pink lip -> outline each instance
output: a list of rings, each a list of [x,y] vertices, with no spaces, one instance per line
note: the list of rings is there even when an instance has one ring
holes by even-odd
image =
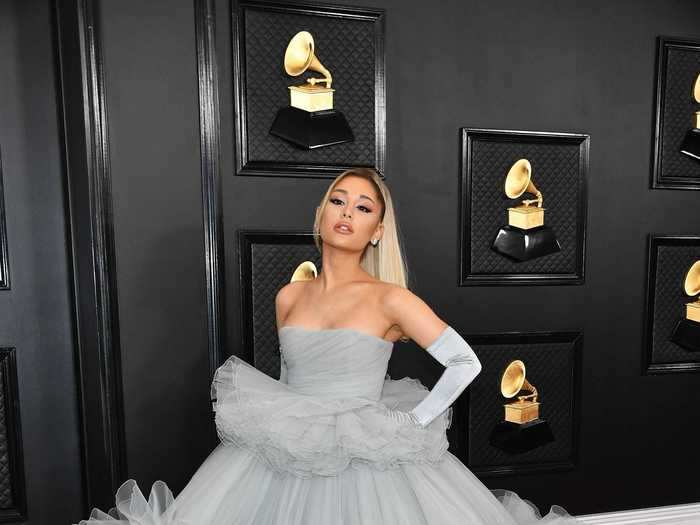
[[[334,229],[340,233],[353,233],[353,231],[354,231],[352,227],[349,223],[344,221],[339,221],[334,227]],[[348,226],[347,227],[349,231],[345,232],[338,228],[342,225]]]

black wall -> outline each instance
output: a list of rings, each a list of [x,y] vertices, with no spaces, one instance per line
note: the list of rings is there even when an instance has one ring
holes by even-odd
[[[576,469],[564,472],[483,479],[488,486],[514,489],[546,510],[554,502],[575,514],[699,501],[700,493],[692,475],[699,469],[691,414],[700,400],[695,373],[641,376],[647,233],[699,234],[700,214],[697,191],[649,190],[652,137],[656,36],[698,37],[700,6],[694,0],[617,2],[589,1],[477,2],[347,1],[386,9],[387,139],[386,174],[396,205],[415,291],[444,319],[464,333],[516,331],[583,331],[580,460]],[[212,222],[218,226],[224,310],[219,360],[232,353],[243,354],[238,229],[311,230],[314,209],[330,180],[234,176],[231,10],[229,0],[213,0],[215,65],[219,73],[220,159],[201,145],[200,112],[197,51],[207,48],[196,26],[207,1],[173,0],[87,2],[18,2],[1,21],[16,38],[2,51],[19,71],[2,93],[3,119],[0,138],[4,163],[13,291],[0,293],[2,337],[32,358],[19,365],[25,447],[46,441],[47,417],[70,422],[27,462],[28,509],[47,509],[78,520],[76,385],[100,369],[82,368],[82,378],[72,375],[67,250],[60,206],[65,206],[60,176],[76,181],[75,154],[62,163],[59,132],[65,116],[67,150],[82,152],[78,102],[89,97],[79,89],[81,48],[65,45],[69,36],[80,33],[80,19],[70,13],[93,13],[105,111],[104,131],[111,210],[106,216],[113,233],[111,257],[115,338],[110,347],[122,368],[115,373],[123,389],[123,441],[115,440],[126,460],[118,478],[134,477],[145,493],[155,479],[164,479],[177,494],[215,444],[208,385],[212,363],[211,305],[207,302],[207,203],[201,191],[207,175],[214,174],[222,208]],[[459,127],[578,132],[591,134],[585,284],[578,286],[458,287]],[[421,357],[407,347],[396,346],[389,371],[419,376],[432,385],[440,369],[421,374]],[[51,11],[60,5],[63,101],[57,104],[53,56],[59,39],[51,39]],[[36,341],[16,327],[17,308],[6,298],[29,293],[19,306],[32,308],[26,326],[45,326],[48,332]],[[47,495],[46,468],[60,468],[64,493]],[[89,405],[85,422],[97,424],[99,414]],[[103,508],[110,502],[99,497],[86,498]],[[213,172],[201,160],[214,161]]]
[[[202,217],[202,195],[199,171],[199,125],[193,2],[101,2],[97,23],[101,26],[113,198],[115,246],[124,393],[125,433],[129,476],[149,486],[160,477],[175,487],[182,486],[191,473],[194,463],[211,450],[207,346]]]
[[[0,143],[9,259],[10,289],[0,291],[0,348],[14,348],[17,380],[17,395],[3,393],[2,437],[1,441],[3,505],[0,514],[2,520],[34,524],[67,523],[81,512],[82,491],[77,376],[75,372],[70,259],[64,210],[65,206],[61,127],[58,108],[55,53],[51,5],[44,1],[0,2]],[[8,437],[17,432],[19,437],[17,465],[8,464]],[[19,419],[10,422],[7,410],[17,406]],[[14,502],[7,504],[8,490]]]
[[[516,331],[583,331],[580,466],[576,471],[484,479],[490,488],[507,487],[525,494],[545,511],[555,502],[577,514],[698,501],[700,496],[692,475],[697,469],[691,413],[700,398],[695,374],[640,376],[646,273],[646,239],[649,232],[699,235],[700,218],[697,191],[649,190],[654,104],[656,39],[658,35],[698,36],[699,3],[692,1],[541,2],[411,1],[346,2],[386,9],[387,181],[395,199],[417,292],[441,317],[465,333]],[[585,284],[580,286],[458,287],[459,126],[505,129],[578,132],[591,134]],[[325,180],[233,177],[229,1],[218,0],[216,13],[220,74],[222,171],[227,288],[228,351],[235,352],[240,339],[238,257],[233,230],[240,228],[311,229],[314,209],[328,184]],[[389,369],[399,375],[418,373],[418,354],[395,348]]]

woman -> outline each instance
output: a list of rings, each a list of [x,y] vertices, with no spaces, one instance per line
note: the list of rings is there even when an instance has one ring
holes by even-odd
[[[164,482],[155,482],[147,503],[133,479],[124,483],[117,493],[117,505],[108,515],[96,509],[84,524],[115,525],[115,520],[130,524],[253,525],[426,525],[460,524],[481,525],[571,524],[579,522],[562,508],[554,505],[544,518],[530,502],[507,490],[490,491],[447,448],[446,429],[450,426],[453,402],[481,370],[481,363],[467,342],[406,287],[406,275],[392,201],[387,186],[373,169],[357,168],[343,172],[332,182],[316,212],[314,238],[322,256],[322,269],[315,279],[290,282],[276,293],[276,313],[281,355],[280,381],[275,380],[233,355],[217,371],[211,386],[216,425],[221,444],[207,458],[175,500]],[[429,391],[415,378],[390,379],[386,372],[395,341],[412,339],[446,367],[433,389]]]

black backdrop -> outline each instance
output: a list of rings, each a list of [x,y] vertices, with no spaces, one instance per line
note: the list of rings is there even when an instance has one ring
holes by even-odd
[[[52,7],[49,2],[0,2],[0,143],[9,265],[9,288],[0,290],[0,450],[0,521],[31,524],[70,523],[77,517],[85,491],[82,484],[79,429],[78,384],[74,358],[75,342],[71,319],[70,262],[64,211],[61,127],[59,120],[52,24]],[[16,389],[8,388],[8,377],[17,375]],[[18,438],[16,448],[12,442],[13,435]],[[15,359],[7,359],[10,348]]]
[[[700,234],[697,191],[650,190],[656,36],[696,37],[700,7],[694,0],[617,2],[544,0],[533,2],[423,2],[400,0],[354,3],[386,9],[386,175],[396,203],[416,293],[464,334],[511,331],[581,331],[584,335],[581,362],[580,458],[577,468],[564,472],[483,478],[488,486],[514,489],[546,510],[555,502],[575,514],[699,501],[693,413],[700,398],[697,373],[641,375],[647,233]],[[61,28],[56,41],[43,41],[42,56],[62,56],[56,73],[62,110],[58,118],[48,110],[45,119],[62,124],[68,154],[63,175],[75,191],[83,175],[112,183],[100,196],[112,207],[106,214],[105,259],[91,262],[109,271],[109,279],[94,285],[113,312],[109,323],[98,317],[84,322],[81,337],[106,322],[114,337],[100,344],[109,360],[90,362],[92,348],[84,343],[74,356],[85,359],[76,381],[82,385],[84,426],[65,424],[66,443],[81,436],[88,443],[102,432],[112,435],[111,462],[87,449],[83,473],[111,464],[113,483],[133,476],[145,492],[155,479],[164,479],[177,493],[216,443],[207,388],[213,362],[242,350],[241,284],[236,230],[245,229],[273,231],[310,230],[326,179],[234,176],[234,115],[231,60],[231,12],[229,0],[59,1],[32,14]],[[575,286],[457,286],[458,231],[459,127],[585,132],[591,135],[585,284]],[[54,511],[57,522],[81,518],[60,492],[47,497],[28,490],[28,511],[37,506]],[[84,403],[102,366],[122,389],[103,406]],[[219,108],[200,108],[203,86],[198,83],[198,66],[217,67]],[[399,346],[389,366],[393,374],[418,375],[424,362],[418,353]],[[83,504],[109,506],[112,490],[93,475],[83,488]],[[19,376],[21,404],[33,410],[32,396],[49,395],[54,386],[48,378],[30,387],[27,373]],[[95,44],[101,60],[96,71],[80,70],[81,42]],[[88,252],[79,233],[87,226],[76,218],[72,240],[77,259]],[[202,13],[212,10],[217,32],[210,48]],[[94,82],[104,99],[93,99],[79,88],[81,79]],[[38,145],[35,158],[25,157],[26,165],[59,158]],[[95,41],[76,15],[78,9],[96,21]],[[82,111],[103,105],[107,120],[93,112],[86,132]],[[32,104],[47,95],[26,89],[22,95]],[[53,202],[63,202],[60,186],[46,188]],[[432,385],[440,370],[431,366],[421,378]],[[100,414],[115,406],[107,431]],[[87,198],[76,193],[72,217]],[[31,120],[30,131],[45,129],[45,122]],[[3,337],[18,348],[17,336],[3,331]],[[18,23],[19,32],[37,30]],[[66,484],[77,483],[66,470]],[[56,442],[45,445],[57,453]]]

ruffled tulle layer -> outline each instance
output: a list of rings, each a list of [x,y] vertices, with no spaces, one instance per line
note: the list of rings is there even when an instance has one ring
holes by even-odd
[[[116,492],[116,506],[112,508],[106,513],[94,507],[88,520],[81,520],[78,525],[115,525],[119,524],[140,525],[189,525],[177,517],[177,507],[172,492],[165,482],[158,480],[153,485],[147,501],[134,479],[130,479],[123,483]]]
[[[446,452],[437,465],[403,464],[394,469],[379,470],[363,464],[344,470],[336,476],[319,476],[306,479],[273,471],[251,451],[240,447],[220,444],[203,463],[174,501],[162,482],[155,482],[148,502],[132,480],[126,481],[117,494],[117,506],[110,516],[95,510],[90,520],[81,521],[79,525],[453,525],[458,524],[481,525],[572,525],[580,523],[561,507],[553,505],[544,517],[535,505],[514,492],[502,489],[490,491],[452,453]]]
[[[430,392],[419,380],[406,377],[397,381],[386,376],[379,401],[363,397],[337,398],[303,394],[268,376],[236,356],[232,356],[216,371],[211,392],[218,436],[223,443],[245,447],[255,452],[271,469],[301,477],[336,475],[347,468],[360,464],[371,464],[375,469],[386,470],[405,463],[436,464],[448,448],[446,429],[451,425],[452,407],[445,411],[425,428],[409,420],[392,417],[392,411],[407,412],[417,404]]]
[[[410,378],[394,380],[386,376],[380,398],[352,397],[339,398],[299,393],[233,355],[216,371],[211,390],[217,430],[222,442],[205,460],[176,499],[163,481],[154,483],[147,501],[134,480],[127,480],[116,493],[116,506],[106,513],[94,508],[89,518],[78,525],[455,525],[572,525],[579,522],[559,506],[553,506],[543,518],[535,505],[507,489],[491,491],[449,451],[446,430],[451,424],[452,408],[448,409],[425,428],[407,420],[393,417],[397,412],[408,412],[429,393],[420,381]]]

